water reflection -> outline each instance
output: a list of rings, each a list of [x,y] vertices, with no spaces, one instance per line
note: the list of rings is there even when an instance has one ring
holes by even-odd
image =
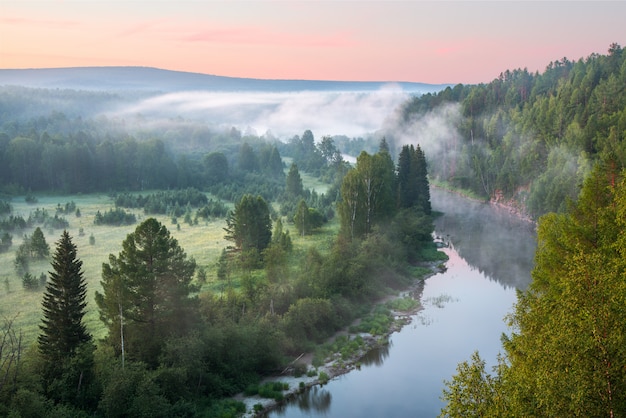
[[[330,409],[332,394],[324,387],[315,386],[306,389],[304,392],[297,397],[296,404],[300,411],[306,414],[313,412],[317,415],[325,415]],[[275,411],[274,416],[284,416],[286,409],[284,405],[281,405]]]
[[[382,366],[385,360],[389,355],[390,347],[394,344],[390,340],[389,343],[373,350],[367,353],[360,361],[361,364],[365,366],[373,365],[376,366]]]
[[[323,387],[307,392],[306,399],[295,399],[269,416],[304,417],[379,418],[436,417],[443,405],[440,398],[444,380],[450,380],[455,373],[458,363],[469,359],[474,350],[478,350],[490,369],[494,364],[501,349],[500,335],[507,332],[503,319],[510,311],[516,299],[515,288],[524,289],[529,284],[536,239],[533,225],[521,221],[501,210],[440,191],[430,191],[434,210],[447,211],[436,223],[436,231],[451,244],[442,250],[448,254],[447,271],[431,277],[412,294],[422,301],[423,310],[414,315],[412,323],[390,337],[390,344],[372,352],[363,360],[361,369],[333,379]]]
[[[431,197],[433,209],[445,213],[435,221],[435,232],[445,241],[451,242],[460,256],[466,259],[468,263],[492,280],[496,280],[504,286],[523,290],[527,287],[529,274],[532,268],[536,242],[535,225],[511,215],[505,210],[481,202],[471,201],[452,193],[437,189],[431,189]]]

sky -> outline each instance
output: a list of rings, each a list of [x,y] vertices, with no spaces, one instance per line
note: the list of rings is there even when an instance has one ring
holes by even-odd
[[[626,1],[568,1],[459,1],[329,1],[307,0],[276,1],[126,0],[0,0],[0,68],[36,68],[102,66],[145,66],[174,70],[246,78],[363,81],[406,81],[430,83],[470,84],[491,81],[504,71],[520,68],[541,72],[552,61],[566,57],[571,60],[585,58],[594,53],[605,54],[613,42],[626,47]]]

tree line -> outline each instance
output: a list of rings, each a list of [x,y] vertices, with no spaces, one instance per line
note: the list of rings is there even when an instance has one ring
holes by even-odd
[[[619,44],[611,44],[606,55],[594,54],[574,62],[563,58],[550,63],[542,73],[532,73],[525,69],[507,70],[490,83],[474,85],[457,85],[434,94],[429,93],[408,101],[401,111],[400,124],[407,127],[419,120],[424,121],[433,117],[441,118],[445,125],[455,127],[455,132],[435,136],[435,144],[427,147],[431,163],[430,178],[446,182],[455,187],[469,190],[487,199],[513,199],[520,203],[530,215],[536,218],[547,212],[564,212],[568,200],[575,200],[579,193],[581,185],[595,163],[609,154],[623,162],[626,155],[624,147],[626,131],[626,55]],[[388,135],[391,142],[395,140],[393,132]]]

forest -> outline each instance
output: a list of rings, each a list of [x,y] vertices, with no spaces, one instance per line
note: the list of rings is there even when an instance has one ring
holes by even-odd
[[[568,201],[576,199],[592,167],[606,155],[613,155],[622,163],[625,157],[626,113],[626,55],[619,44],[611,44],[606,55],[596,54],[574,61],[564,58],[551,62],[542,73],[531,73],[525,69],[506,70],[490,83],[475,85],[458,85],[414,98],[405,104],[387,130],[386,136],[391,145],[406,135],[422,134],[419,141],[429,157],[431,182],[442,182],[451,187],[472,191],[476,197],[516,206],[535,220],[545,213],[565,211]]]
[[[536,139],[526,142],[525,152],[542,152],[543,162],[532,167],[518,159],[518,176],[534,173],[536,177],[526,189],[529,208],[535,215],[543,213],[537,224],[538,241],[531,283],[526,291],[518,293],[517,301],[505,320],[509,330],[501,336],[502,350],[496,364],[489,369],[478,351],[459,364],[455,374],[447,382],[441,398],[446,402],[440,417],[493,416],[623,416],[626,409],[626,362],[623,306],[625,302],[624,229],[626,175],[624,155],[625,118],[624,79],[626,68],[623,50],[613,43],[607,56],[595,55],[575,63],[564,60],[551,64],[543,75],[538,78],[519,73],[528,84],[519,84],[520,96],[510,96],[524,104],[509,110],[506,121],[525,124],[518,131]],[[474,90],[470,90],[463,103],[471,135],[475,113]],[[493,178],[491,184],[510,193],[528,182]],[[573,152],[579,159],[567,161],[566,155]],[[507,80],[503,79],[493,83],[492,88]],[[546,75],[555,81],[548,85]]]

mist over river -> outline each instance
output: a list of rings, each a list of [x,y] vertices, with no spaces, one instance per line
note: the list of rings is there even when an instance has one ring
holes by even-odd
[[[534,225],[519,219],[506,211],[488,204],[469,200],[455,194],[431,188],[432,209],[445,213],[435,221],[435,234],[448,243],[449,247],[442,250],[448,254],[447,271],[428,278],[420,297],[424,309],[412,318],[412,323],[392,335],[388,346],[370,353],[362,362],[362,368],[331,380],[327,385],[313,388],[272,413],[269,417],[436,417],[443,405],[440,399],[445,380],[451,380],[458,363],[469,359],[474,350],[478,350],[490,369],[501,350],[500,338],[502,333],[508,331],[503,320],[516,300],[515,288],[524,290],[529,283],[536,241]]]

